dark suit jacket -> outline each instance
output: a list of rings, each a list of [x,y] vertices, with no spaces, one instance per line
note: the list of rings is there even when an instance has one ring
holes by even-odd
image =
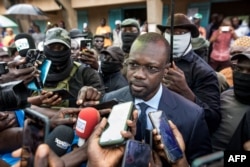
[[[212,151],[209,133],[207,125],[204,118],[204,113],[203,109],[194,103],[175,93],[164,87],[163,86],[163,91],[162,96],[160,100],[159,109],[165,112],[168,118],[177,126],[183,137],[186,145],[186,157],[190,164],[197,157],[211,153]],[[129,87],[127,86],[121,89],[105,94],[102,101],[108,101],[114,99],[118,100],[119,102],[134,101],[134,99],[130,93]]]

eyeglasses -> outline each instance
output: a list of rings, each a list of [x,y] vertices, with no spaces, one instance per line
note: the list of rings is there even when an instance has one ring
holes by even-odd
[[[135,62],[128,60],[123,63],[127,66],[128,70],[134,71],[138,71],[140,68],[144,68],[147,73],[154,74],[159,72],[166,67],[159,67],[151,65],[141,65]]]
[[[95,40],[96,43],[100,42],[98,43],[103,43],[105,41],[101,40]]]

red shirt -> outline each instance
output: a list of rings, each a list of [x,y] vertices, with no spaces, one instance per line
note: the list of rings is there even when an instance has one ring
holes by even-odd
[[[233,40],[233,35],[230,31],[228,32],[220,32],[219,30],[215,30],[217,31],[214,31],[211,38],[214,38],[212,37],[217,36],[216,40],[213,43],[213,49],[211,54],[211,58],[214,60],[219,61],[225,61],[229,60],[230,56],[230,51],[229,51],[232,38]]]

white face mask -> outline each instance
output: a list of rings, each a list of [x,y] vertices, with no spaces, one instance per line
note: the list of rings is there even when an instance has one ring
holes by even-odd
[[[178,58],[182,56],[186,56],[184,55],[189,52],[192,48],[191,43],[190,45],[191,39],[191,33],[190,32],[180,35],[173,35],[173,58]],[[170,34],[166,33],[164,33],[164,36],[166,40],[170,43]]]

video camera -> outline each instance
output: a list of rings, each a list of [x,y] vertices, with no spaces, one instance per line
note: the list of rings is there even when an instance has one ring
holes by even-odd
[[[42,64],[46,57],[42,52],[37,49],[29,49],[26,55],[25,60],[26,58],[26,63],[21,66],[20,68],[25,68],[34,66],[36,62],[40,63],[38,65]]]
[[[23,82],[24,81],[20,80],[18,81],[14,81],[2,84],[0,84],[0,111],[11,111],[13,110],[25,108],[29,106],[27,100],[27,99],[30,95],[30,92],[27,87]]]
[[[3,74],[5,74],[9,72],[9,70],[8,66],[6,62],[0,62],[0,76]]]

